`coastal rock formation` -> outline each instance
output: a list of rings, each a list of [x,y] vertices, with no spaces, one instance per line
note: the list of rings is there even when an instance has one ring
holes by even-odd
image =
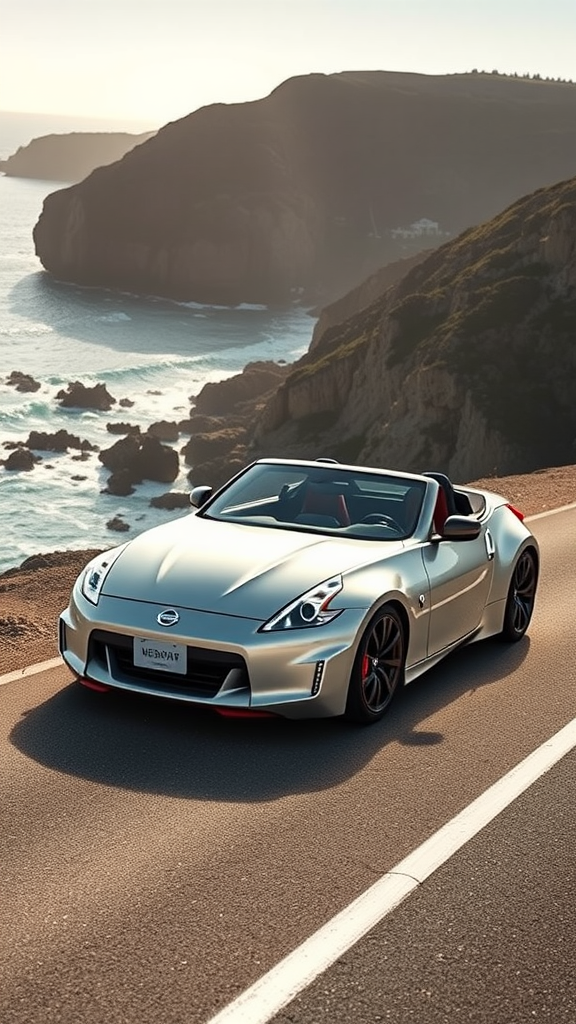
[[[106,523],[106,529],[117,532],[127,532],[130,528],[130,524],[125,521],[119,514],[110,520]]]
[[[241,302],[277,304],[330,301],[391,260],[435,246],[501,209],[517,197],[574,173],[576,85],[485,74],[433,76],[377,71],[316,74],[291,79],[257,102],[205,107],[168,125],[113,165],[99,168],[81,183],[48,196],[34,231],[36,250],[45,268],[60,280],[187,300],[234,305]]]
[[[245,439],[231,431],[228,452],[224,451],[222,426],[214,432],[212,451],[204,438],[198,438],[185,457],[194,464],[193,483],[220,483],[252,458],[269,455],[299,457],[333,456],[341,461],[398,467],[418,472],[434,467],[461,481],[570,463],[574,460],[576,426],[576,178],[524,197],[491,221],[470,230],[434,251],[365,309],[326,331],[313,348],[292,367],[258,416],[244,419]],[[207,460],[199,466],[196,455]]]
[[[17,391],[24,393],[33,393],[37,391],[41,388],[41,383],[35,380],[32,376],[21,371],[12,371],[6,380],[6,384],[10,386],[14,386]]]
[[[195,403],[190,415],[204,414],[208,416],[229,416],[242,403],[261,397],[279,385],[288,374],[288,366],[268,361],[255,361],[247,364],[242,372],[219,382],[209,382],[205,384],[198,395],[189,400]]]
[[[149,503],[151,507],[172,510],[184,508],[190,509],[190,497],[189,492],[165,492],[164,494],[152,497]]]
[[[77,381],[68,383],[67,389],[62,389],[57,393],[56,397],[60,402],[61,407],[70,408],[81,408],[108,411],[117,400],[109,394],[105,384],[99,383],[91,387],[87,387],[82,382]]]
[[[180,433],[191,435],[195,433],[211,432],[220,429],[229,425],[230,419],[224,416],[212,416],[204,414],[196,414],[193,407],[189,418],[180,422],[179,427]]]
[[[128,435],[128,436],[116,442],[109,448],[103,449],[98,456],[99,460],[105,467],[113,472],[125,469],[128,469],[138,461],[141,448],[141,438],[134,435]],[[143,480],[142,476],[136,479]]]
[[[121,468],[111,473],[108,479],[104,493],[116,496],[128,496],[135,492],[135,483],[142,483],[141,478],[136,478],[132,469],[126,468]]]
[[[15,154],[0,162],[0,171],[8,176],[40,179],[48,181],[77,182],[89,175],[95,168],[110,164],[120,159],[128,152],[154,136],[154,132],[140,134],[95,132],[91,133],[77,132],[66,134],[53,134],[33,139],[28,145],[19,147]]]
[[[193,466],[199,463],[210,463],[226,455],[238,445],[242,445],[248,440],[248,424],[244,426],[225,427],[221,429],[205,433],[194,434],[183,450],[186,463]]]
[[[280,383],[286,379],[290,368],[270,361],[257,361],[247,365],[242,372],[222,381],[204,385],[198,396],[190,398],[196,404],[191,410],[186,432],[192,435],[181,451],[186,463],[193,467],[188,478],[192,484],[205,482],[203,474],[210,473],[210,483],[221,484],[234,472],[240,470],[245,463],[246,451],[255,421]]]
[[[166,483],[171,483],[176,479],[179,469],[179,461],[177,452],[162,443],[157,439],[147,435],[130,434],[99,454],[99,459],[105,467],[112,471],[114,478],[112,485],[116,494],[131,493],[130,489],[123,491],[118,487],[129,487],[133,484],[148,480]],[[109,480],[107,489],[111,489]]]
[[[25,444],[29,449],[57,452],[63,452],[71,448],[83,451],[93,451],[97,448],[86,440],[82,440],[77,436],[70,433],[63,428],[58,431],[53,433],[41,432],[35,430],[31,431]]]
[[[113,434],[124,435],[138,433],[140,433],[140,426],[123,422],[110,422],[106,424],[106,431]]]
[[[36,463],[40,461],[40,457],[36,457],[29,449],[19,447],[12,451],[6,460],[0,460],[0,463],[4,465],[5,469],[9,471],[31,471],[34,467]]]
[[[151,436],[165,442],[174,442],[178,440],[179,434],[179,427],[177,423],[163,420],[151,424],[147,429],[147,433]]]

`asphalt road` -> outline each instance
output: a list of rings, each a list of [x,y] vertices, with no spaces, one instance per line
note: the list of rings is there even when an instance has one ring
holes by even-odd
[[[576,715],[576,643],[574,639],[576,560],[576,509],[534,522],[542,550],[542,577],[537,608],[529,638],[510,648],[491,640],[460,651],[405,691],[386,720],[366,730],[339,722],[227,721],[148,699],[91,693],[72,683],[67,669],[59,668],[0,687],[0,762],[1,1024],[202,1024]],[[274,1019],[281,1021],[483,1022],[576,1021],[574,906],[575,876],[574,756],[569,754]]]
[[[576,936],[574,918],[576,883],[574,781],[576,777],[576,753],[572,753],[527,791],[407,900],[273,1019],[276,1024],[307,1024],[321,1020],[339,1024],[393,1021],[397,1024],[445,1024],[457,1021],[504,1024],[534,1021],[573,1024],[576,1019]]]

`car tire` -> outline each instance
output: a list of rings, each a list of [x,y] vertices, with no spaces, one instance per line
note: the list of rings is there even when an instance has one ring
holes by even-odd
[[[511,643],[518,642],[525,635],[530,623],[534,607],[538,575],[538,568],[537,561],[534,551],[530,548],[526,548],[520,555],[514,567],[507,596],[502,631],[499,638],[504,642]]]
[[[388,710],[399,686],[403,682],[406,651],[405,629],[400,615],[392,605],[386,605],[381,608],[368,625],[359,644],[350,678],[345,716],[348,720],[364,724],[370,724],[380,720]]]

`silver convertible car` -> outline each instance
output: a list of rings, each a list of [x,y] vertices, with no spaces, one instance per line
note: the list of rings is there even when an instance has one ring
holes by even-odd
[[[357,722],[372,723],[386,712],[398,687],[416,678],[458,646],[495,635],[510,643],[522,639],[533,613],[539,566],[539,549],[520,512],[499,495],[455,486],[441,473],[412,474],[340,464],[328,459],[309,461],[266,459],[253,463],[218,490],[198,486],[190,494],[194,512],[153,529],[91,561],[75,583],[69,606],[60,618],[59,641],[63,659],[83,684],[100,691],[116,688],[202,705],[232,716],[274,714],[292,718],[344,715]]]

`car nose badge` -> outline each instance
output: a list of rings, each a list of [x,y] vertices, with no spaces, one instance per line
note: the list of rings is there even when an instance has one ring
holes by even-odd
[[[174,625],[178,622],[180,617],[178,612],[172,608],[168,608],[157,615],[157,622],[164,627],[169,627]]]

